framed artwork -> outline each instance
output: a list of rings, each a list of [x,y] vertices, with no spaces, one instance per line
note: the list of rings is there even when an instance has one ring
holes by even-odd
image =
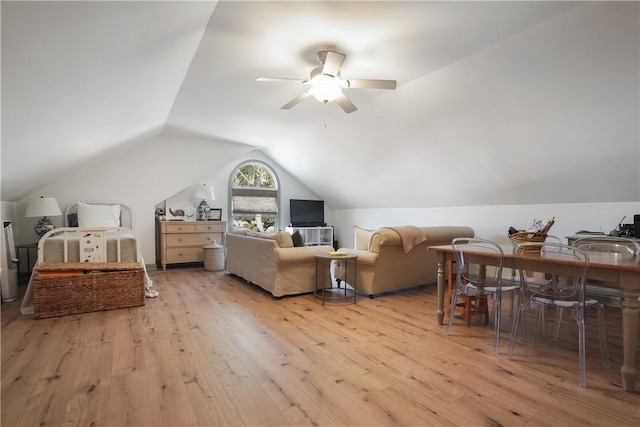
[[[184,221],[186,219],[186,215],[190,208],[193,209],[193,216],[195,219],[195,209],[192,203],[182,201],[174,202],[166,201],[166,216],[167,220],[180,220]]]
[[[80,240],[80,262],[106,262],[106,246],[105,235],[101,230],[96,232],[85,233]]]
[[[187,221],[196,221],[196,211],[195,207],[191,206],[184,208],[185,215],[184,220]]]
[[[209,216],[209,220],[220,221],[222,216],[222,209],[216,208],[211,208],[210,211]]]

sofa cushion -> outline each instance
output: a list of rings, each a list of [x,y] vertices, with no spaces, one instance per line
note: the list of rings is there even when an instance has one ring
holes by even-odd
[[[304,240],[299,232],[300,231],[295,231],[292,235],[293,246],[296,247],[300,247],[304,246]]]
[[[285,231],[279,231],[275,234],[276,236],[276,240],[281,248],[290,248],[294,247],[293,239],[290,233],[289,233]]]
[[[372,235],[374,231],[361,228],[357,226],[354,226],[354,249],[359,250],[365,250],[365,251],[369,250],[369,246]]]
[[[263,232],[252,230],[247,230],[244,234],[249,237],[252,237],[276,241],[279,247],[284,248],[290,248],[294,247],[294,243],[292,237],[288,232],[284,231],[278,231],[277,233]],[[239,233],[232,233],[235,234],[241,234]]]

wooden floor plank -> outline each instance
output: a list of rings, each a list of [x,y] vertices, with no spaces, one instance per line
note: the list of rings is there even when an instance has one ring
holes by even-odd
[[[20,300],[2,304],[1,425],[198,426],[311,425],[315,426],[372,425],[508,425],[512,426],[577,425],[640,425],[640,383],[635,394],[621,389],[619,369],[622,360],[619,310],[606,310],[611,369],[605,369],[600,362],[595,318],[587,318],[587,389],[577,386],[577,341],[571,319],[566,316],[558,343],[545,339],[517,343],[513,361],[505,356],[511,324],[507,303],[503,313],[501,355],[493,354],[493,327],[480,325],[468,327],[455,318],[451,336],[444,336],[444,326],[436,324],[436,287],[429,285],[370,298],[359,296],[356,304],[322,305],[309,294],[275,299],[261,289],[225,272],[207,272],[197,266],[149,272],[160,295],[142,307],[37,320],[19,313]],[[548,312],[547,326],[551,331],[555,317]]]

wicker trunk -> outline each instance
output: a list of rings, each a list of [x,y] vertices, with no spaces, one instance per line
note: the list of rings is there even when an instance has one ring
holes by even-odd
[[[45,264],[37,268],[33,283],[34,318],[38,319],[51,317],[145,305],[145,275],[142,266],[136,263],[77,263]]]

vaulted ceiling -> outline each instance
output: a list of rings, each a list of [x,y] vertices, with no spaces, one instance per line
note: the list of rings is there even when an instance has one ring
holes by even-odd
[[[335,208],[402,207],[625,201],[640,200],[639,13],[638,2],[357,2],[184,1],[100,2],[2,2],[2,200],[18,200],[70,168],[115,148],[168,131],[256,146]],[[307,88],[299,83],[255,82],[258,76],[307,78],[311,69],[318,66],[317,51],[329,48],[347,54],[341,71],[344,78],[396,79],[397,90],[344,89],[359,110],[347,115],[335,104],[324,105],[310,98],[288,111],[279,108]]]

